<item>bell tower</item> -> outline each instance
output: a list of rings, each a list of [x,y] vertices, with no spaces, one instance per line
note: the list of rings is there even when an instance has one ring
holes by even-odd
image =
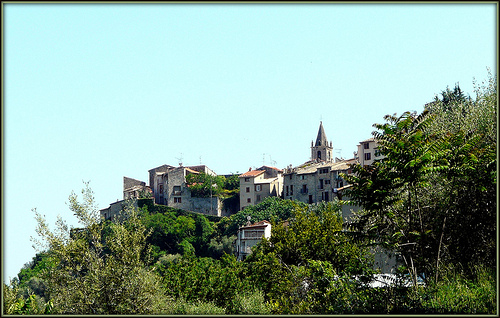
[[[311,142],[311,159],[313,160],[331,162],[333,161],[332,153],[333,151],[332,142],[328,143],[328,142],[321,120],[320,125],[317,137],[315,143]]]

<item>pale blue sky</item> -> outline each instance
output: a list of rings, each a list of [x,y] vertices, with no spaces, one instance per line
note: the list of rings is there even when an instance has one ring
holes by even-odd
[[[311,140],[315,139],[321,119],[337,156],[351,158],[358,142],[371,137],[373,123],[383,123],[383,115],[421,109],[447,86],[453,88],[458,81],[463,90],[473,96],[473,78],[480,82],[487,79],[487,69],[497,70],[497,3],[483,4],[325,4],[31,4],[3,3],[3,165],[3,279],[16,276],[21,267],[36,254],[29,239],[35,234],[35,223],[31,209],[36,207],[53,225],[58,214],[77,225],[66,204],[72,190],[79,193],[83,186],[82,180],[89,181],[100,209],[122,197],[122,177],[127,176],[148,182],[147,170],[165,164],[177,165],[181,156],[185,165],[205,164],[219,174],[242,172],[265,164],[283,168],[289,164],[298,165],[309,159]]]

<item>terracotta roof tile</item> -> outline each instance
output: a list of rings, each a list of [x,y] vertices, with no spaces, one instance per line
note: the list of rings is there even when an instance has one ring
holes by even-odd
[[[280,169],[279,169],[275,167],[267,166],[263,166],[259,169],[264,169],[266,168],[278,171],[278,172],[282,172],[284,170]]]
[[[252,170],[247,172],[246,172],[242,174],[239,176],[240,178],[243,177],[254,177],[259,175],[265,172],[266,171],[260,170]]]
[[[250,225],[246,225],[239,228],[241,229],[247,228],[260,227],[265,227],[272,224],[268,221],[266,220],[262,220],[264,221],[257,222]]]

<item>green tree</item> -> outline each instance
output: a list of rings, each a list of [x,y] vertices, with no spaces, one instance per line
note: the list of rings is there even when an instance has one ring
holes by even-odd
[[[86,182],[86,187],[82,190],[83,202],[79,202],[76,194],[72,193],[69,198],[69,207],[82,225],[83,229],[71,231],[62,218],[58,217],[57,227],[55,231],[50,230],[43,216],[34,210],[37,223],[37,229],[40,239],[33,239],[40,246],[49,247],[51,260],[56,264],[44,272],[43,276],[47,283],[48,294],[54,304],[54,313],[65,314],[143,314],[160,313],[165,309],[168,302],[157,275],[147,267],[149,251],[146,240],[149,233],[137,217],[137,211],[130,206],[126,211],[127,219],[111,224],[107,236],[103,236],[104,223],[100,222],[99,210],[96,208],[92,191]]]
[[[191,192],[192,196],[197,197],[215,197],[219,196],[223,189],[225,184],[225,178],[222,176],[214,176],[209,174],[203,173],[195,174],[197,173],[191,173],[186,176],[186,182]]]
[[[438,199],[442,204],[438,217],[441,225],[440,231],[439,256],[435,266],[439,268],[439,260],[442,258],[455,264],[481,263],[491,268],[495,267],[496,233],[496,220],[497,148],[497,78],[490,73],[488,81],[479,85],[475,84],[476,100],[466,99],[455,99],[450,109],[445,100],[434,103],[429,109],[436,117],[430,128],[433,133],[439,134],[448,140],[448,150],[442,154],[449,168],[437,175],[433,182],[440,189],[441,195]],[[472,266],[465,266],[467,270]]]
[[[246,300],[240,296],[246,293],[250,294],[255,290],[251,281],[248,277],[245,265],[241,262],[236,261],[235,256],[226,254],[219,261],[211,258],[200,258],[185,256],[159,265],[159,270],[162,274],[164,284],[170,296],[174,297],[178,300],[182,299],[191,303],[198,301],[212,303],[221,308],[225,308],[227,313],[239,313],[242,305]]]
[[[249,217],[251,218],[251,222],[258,222],[264,220],[277,222],[282,220],[286,220],[292,216],[292,212],[298,205],[303,207],[308,206],[304,203],[300,202],[294,202],[289,200],[285,200],[278,197],[266,197],[263,201],[256,205],[246,207],[245,209],[234,214],[229,217],[222,220],[219,225],[219,234],[227,236],[236,235],[239,228],[247,223]]]
[[[353,167],[354,175],[345,178],[354,185],[349,192],[353,201],[364,209],[354,227],[378,244],[393,249],[400,254],[416,286],[417,275],[423,273],[426,281],[433,277],[437,280],[441,262],[446,261],[465,264],[475,260],[493,265],[495,228],[496,150],[496,79],[492,78],[488,87],[480,89],[475,102],[465,98],[458,89],[450,97],[430,103],[421,114],[407,112],[400,116],[385,116],[387,123],[373,125],[379,130],[373,133],[379,144],[379,150],[384,157],[370,166],[362,167],[358,165]]]
[[[288,265],[304,265],[309,260],[320,260],[330,262],[337,271],[352,274],[362,274],[371,266],[368,256],[367,249],[352,241],[343,228],[340,202],[336,200],[329,202],[323,202],[314,205],[304,206],[297,204],[289,220],[277,224],[273,222],[271,238],[262,240],[258,247],[266,254],[272,253],[278,257],[280,261]]]
[[[14,315],[25,314],[35,315],[52,314],[53,304],[52,300],[47,301],[47,302],[37,295],[31,292],[27,296],[23,296],[18,280],[12,280],[9,285],[3,283],[3,314],[8,315]]]
[[[225,179],[223,188],[230,191],[232,190],[236,190],[239,191],[240,184],[239,183],[239,175],[237,174],[232,174],[232,175],[226,178]]]
[[[146,228],[151,229],[151,235],[147,238],[147,242],[153,246],[153,250],[156,255],[155,259],[161,256],[161,253],[172,254],[179,253],[183,250],[190,251],[192,247],[197,256],[208,256],[209,243],[214,231],[213,222],[209,221],[206,217],[200,214],[193,213],[186,215],[180,215],[175,211],[166,211],[155,213],[149,213],[145,207],[141,212],[140,218]],[[190,246],[187,250],[188,245]]]
[[[263,290],[273,312],[279,314],[309,314],[342,313],[342,310],[334,311],[320,306],[321,303],[331,304],[334,297],[327,298],[327,288],[319,289],[320,284],[317,264],[322,264],[330,268],[331,280],[337,275],[349,277],[353,275],[369,276],[372,272],[372,263],[367,248],[355,242],[343,228],[343,223],[340,211],[341,207],[338,201],[317,204],[308,206],[289,201],[295,205],[288,220],[277,223],[273,221],[272,230],[272,236],[268,239],[263,239],[244,262],[248,265],[250,275],[258,288]],[[352,284],[354,290],[359,284]]]

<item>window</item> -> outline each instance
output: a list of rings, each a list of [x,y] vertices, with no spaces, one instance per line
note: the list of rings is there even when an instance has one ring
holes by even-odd
[[[261,201],[261,195],[257,195],[256,201],[259,202]]]
[[[365,160],[371,160],[371,153],[365,153]]]
[[[331,184],[331,180],[328,179],[324,181],[325,185],[327,184]]]
[[[320,159],[321,161],[321,151],[317,151],[317,159]]]
[[[181,198],[182,197],[174,197],[174,203],[182,203]]]
[[[264,230],[246,230],[243,235],[244,238],[261,238],[263,237],[265,233]]]
[[[326,169],[320,169],[319,172],[321,174],[328,173],[328,171],[329,173],[328,168],[324,168]]]
[[[310,204],[314,203],[313,202],[313,196],[311,195],[309,195],[308,202]]]
[[[323,181],[325,180],[321,179],[319,181],[319,189],[323,189],[324,188]]]
[[[174,186],[173,189],[174,194],[180,194],[181,192],[181,186]]]
[[[308,186],[304,184],[303,186],[302,184],[302,189],[301,193],[305,194],[308,193],[307,187]]]
[[[246,187],[246,192],[249,193],[250,191],[250,187]]]
[[[255,187],[255,191],[261,191],[261,185],[256,185]]]
[[[363,144],[364,148],[365,149],[369,149],[369,143],[365,143]]]
[[[329,201],[329,192],[322,192],[322,200],[325,201]]]
[[[290,174],[289,177],[290,180],[292,180],[292,174]]]
[[[159,193],[163,193],[163,184],[159,184]]]
[[[301,180],[305,180],[306,179],[306,175],[301,175]]]
[[[286,186],[286,196],[290,195],[289,194],[289,186]]]
[[[380,150],[376,149],[374,155],[375,157],[379,157],[380,155]]]
[[[250,178],[245,178],[244,182],[245,181],[246,182],[250,182]]]
[[[251,203],[251,198],[247,198],[247,203]]]
[[[291,185],[290,188],[290,195],[293,195],[293,185]]]

